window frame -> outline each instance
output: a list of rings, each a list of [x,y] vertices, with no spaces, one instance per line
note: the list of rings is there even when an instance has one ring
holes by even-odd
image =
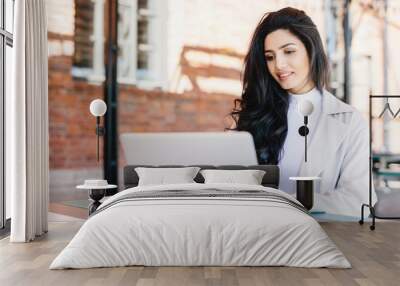
[[[145,71],[137,69],[137,60],[139,49],[137,44],[138,14],[142,12],[138,10],[138,0],[134,1],[118,0],[119,5],[129,5],[134,11],[134,16],[129,21],[130,28],[132,32],[130,39],[130,45],[136,48],[129,61],[132,63],[129,67],[128,77],[124,77],[118,76],[117,80],[118,84],[135,85],[140,88],[146,89],[161,88],[166,88],[166,74],[165,74],[167,55],[167,46],[164,42],[166,39],[166,17],[163,13],[167,10],[168,1],[160,0],[149,0],[150,9],[146,9],[145,13],[150,13],[150,18],[153,18],[152,23],[152,28],[149,32],[149,37],[151,44],[151,50],[149,60],[149,70]],[[95,84],[102,84],[105,80],[104,58],[105,44],[104,26],[105,0],[92,0],[94,4],[93,31],[92,37],[93,45],[93,64],[91,68],[85,68],[72,66],[72,75],[77,78],[84,78],[89,82]],[[118,63],[116,68],[120,69]]]
[[[7,46],[12,49],[13,47],[13,33],[6,30],[6,17],[5,13],[6,9],[6,0],[0,0],[0,11],[1,15],[0,24],[0,99],[0,116],[1,120],[0,125],[0,231],[0,235],[5,232],[9,231],[10,224],[10,220],[6,216],[6,200],[5,177],[5,116],[5,102],[6,84],[5,80],[6,68],[6,54]],[[11,0],[12,9],[13,13],[12,17],[14,21],[14,14],[15,0]]]

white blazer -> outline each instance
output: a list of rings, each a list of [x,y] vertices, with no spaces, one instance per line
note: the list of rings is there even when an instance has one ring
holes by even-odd
[[[320,182],[316,184],[313,209],[323,210],[328,213],[355,216],[360,216],[362,203],[368,203],[369,199],[369,132],[367,122],[357,110],[351,106],[339,100],[327,91],[324,91],[322,99],[322,111],[314,134],[310,139],[308,150],[308,158],[307,162],[302,161],[299,172],[299,176],[317,176],[321,177]],[[372,204],[376,201],[376,195],[373,188]]]

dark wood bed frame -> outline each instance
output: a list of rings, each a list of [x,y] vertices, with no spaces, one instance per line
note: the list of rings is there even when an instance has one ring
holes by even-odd
[[[223,165],[219,166],[205,165],[189,165],[192,166],[196,166],[202,169],[208,169],[231,170],[241,170],[254,169],[267,171],[263,178],[262,183],[263,186],[277,188],[279,187],[279,167],[275,165],[254,165],[250,166],[232,165]],[[135,170],[136,167],[150,167],[154,168],[181,167],[186,167],[188,166],[176,165],[162,165],[158,166],[144,165],[127,165],[124,169],[124,189],[131,188],[137,186],[139,179],[138,175]],[[204,179],[202,175],[198,173],[194,180],[198,183],[204,183]]]

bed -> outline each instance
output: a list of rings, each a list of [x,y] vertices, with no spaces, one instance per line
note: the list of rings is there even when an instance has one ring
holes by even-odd
[[[50,269],[109,267],[136,265],[153,266],[276,266],[309,267],[350,268],[350,263],[318,224],[298,201],[278,189],[279,171],[278,166],[198,166],[202,169],[234,170],[247,170],[256,169],[265,171],[260,185],[251,185],[232,183],[205,183],[202,175],[198,172],[193,183],[140,186],[136,166],[125,166],[124,177],[125,190],[107,199],[85,223],[71,241],[50,265]]]

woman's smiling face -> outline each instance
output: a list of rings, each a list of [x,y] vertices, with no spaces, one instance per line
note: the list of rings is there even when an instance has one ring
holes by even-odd
[[[267,35],[264,41],[265,58],[269,72],[282,88],[293,94],[299,94],[307,92],[315,86],[314,82],[310,78],[310,63],[307,51],[303,43],[297,37],[287,30],[283,29],[279,29]]]

